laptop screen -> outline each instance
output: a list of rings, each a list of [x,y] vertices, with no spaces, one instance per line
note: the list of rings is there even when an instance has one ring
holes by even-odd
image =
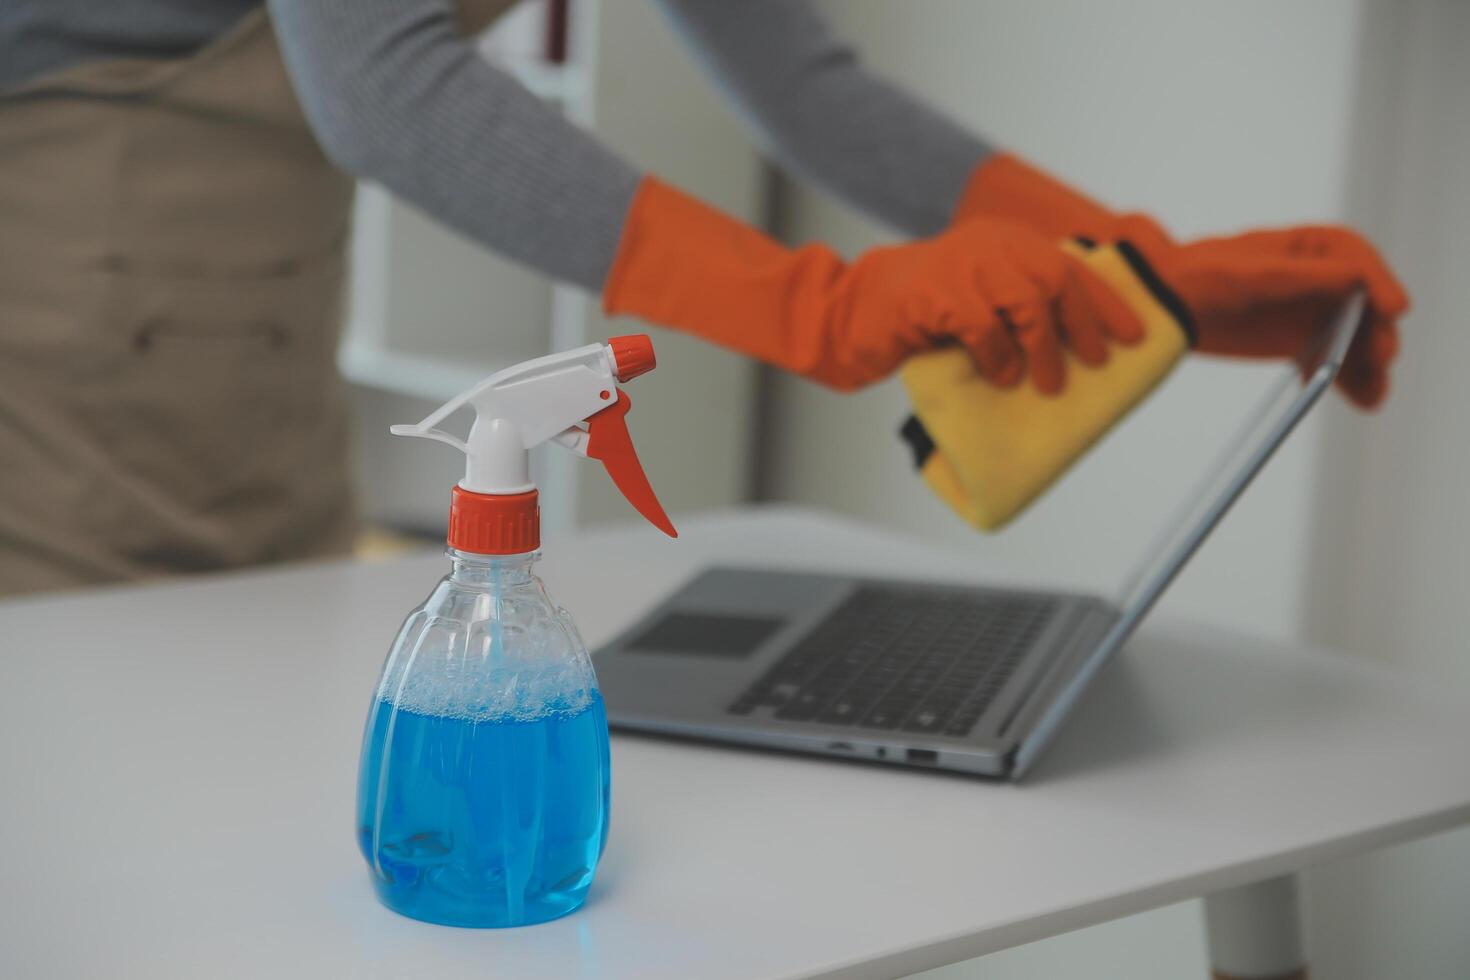
[[[1317,339],[1316,350],[1306,363],[1316,365],[1307,373],[1291,367],[1249,414],[1175,514],[1151,542],[1115,597],[1115,606],[1126,615],[1142,604],[1139,614],[1146,611],[1288,435],[1334,379],[1363,317],[1365,302],[1362,293],[1355,293]]]

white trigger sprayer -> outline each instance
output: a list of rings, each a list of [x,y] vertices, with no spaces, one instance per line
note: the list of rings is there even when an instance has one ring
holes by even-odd
[[[509,525],[519,525],[535,539],[526,550],[534,550],[540,533],[523,525],[535,522],[535,488],[528,475],[528,451],[548,440],[585,457],[600,460],[616,486],[639,513],[670,537],[678,536],[647,479],[625,424],[631,400],[616,386],[656,367],[651,340],[645,335],[629,335],[528,361],[500,371],[453,399],[417,424],[391,426],[392,434],[433,439],[458,448],[466,457],[466,474],[456,488],[451,512],[450,545],[483,553],[510,553],[503,549],[525,543],[526,535]],[[467,404],[477,414],[465,441],[436,428],[443,420]]]

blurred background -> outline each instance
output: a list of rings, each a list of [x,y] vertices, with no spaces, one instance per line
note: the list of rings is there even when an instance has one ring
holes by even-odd
[[[1457,684],[1470,684],[1470,645],[1463,634],[1470,530],[1459,491],[1470,472],[1461,422],[1470,406],[1459,375],[1470,356],[1470,279],[1460,271],[1470,246],[1470,197],[1461,190],[1470,153],[1470,5],[1459,0],[1298,0],[1292,4],[1180,0],[934,0],[905,4],[847,0],[822,6],[871,64],[986,135],[1119,208],[1148,208],[1181,237],[1300,221],[1349,221],[1380,244],[1415,298],[1392,396],[1383,412],[1364,417],[1335,400],[1309,420],[1165,600],[1167,611],[1274,637],[1313,641]],[[631,426],[654,486],[674,513],[752,502],[816,506],[943,540],[1004,566],[1014,580],[1111,590],[1274,376],[1272,368],[1192,361],[1030,513],[1001,535],[981,538],[958,523],[915,477],[897,431],[907,407],[896,383],[842,397],[670,332],[654,332],[661,369],[638,382]],[[358,482],[376,540],[442,533],[444,488],[457,480],[459,457],[389,440],[388,424],[415,420],[467,385],[507,363],[642,327],[602,320],[594,300],[503,263],[369,186],[358,201],[351,324],[340,361],[353,386]],[[485,55],[515,71],[529,87],[642,166],[793,242],[822,239],[850,255],[893,234],[774,172],[647,3],[571,0],[564,58],[546,59],[544,4],[524,4],[484,39]],[[1330,980],[1462,977],[1470,960],[1470,832],[1459,832],[1314,870],[1307,878],[1307,916],[1314,976]],[[1076,976],[1181,977],[1205,972],[1199,910],[1190,902],[924,975],[935,980]],[[537,459],[548,531],[632,517],[607,480],[565,454]]]

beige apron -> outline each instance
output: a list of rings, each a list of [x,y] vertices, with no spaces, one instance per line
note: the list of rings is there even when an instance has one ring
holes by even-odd
[[[80,66],[0,95],[0,594],[344,553],[354,533],[344,389],[334,366],[353,182],[327,162],[304,121],[263,9],[193,56],[165,61],[128,60]],[[508,4],[478,1],[461,14],[468,28],[481,26]]]

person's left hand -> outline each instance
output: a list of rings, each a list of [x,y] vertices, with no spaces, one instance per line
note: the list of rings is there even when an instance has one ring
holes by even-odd
[[[1296,359],[1306,369],[1319,334],[1355,287],[1367,289],[1370,320],[1356,336],[1336,382],[1350,400],[1366,409],[1382,403],[1388,391],[1388,370],[1399,349],[1397,322],[1410,308],[1407,293],[1374,247],[1353,229],[1337,226],[1303,226],[1254,232],[1175,245],[1161,234],[1129,236],[1195,316],[1200,352],[1231,356]]]

